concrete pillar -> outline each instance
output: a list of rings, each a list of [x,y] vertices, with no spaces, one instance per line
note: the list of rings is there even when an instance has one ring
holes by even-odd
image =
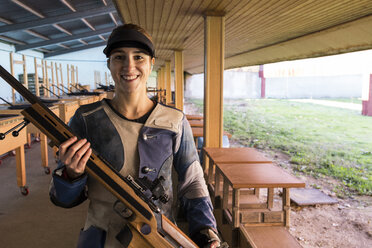
[[[205,30],[204,35],[205,39],[204,46],[205,57],[204,80],[204,147],[222,147],[223,125],[223,83],[224,61],[224,47],[225,31],[224,27],[225,18],[222,16],[215,16],[207,15],[205,18]]]
[[[184,93],[184,77],[183,58],[183,52],[181,51],[175,51],[175,107],[183,111]]]

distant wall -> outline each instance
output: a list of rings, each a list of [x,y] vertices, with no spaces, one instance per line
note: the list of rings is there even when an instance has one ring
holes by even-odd
[[[234,99],[243,98],[258,98],[260,95],[261,82],[257,72],[243,72],[229,71],[225,71],[224,74],[224,89],[223,87],[224,98]],[[185,97],[192,98],[204,98],[204,74],[196,74],[198,75],[187,76],[185,82],[186,82],[185,89]]]
[[[296,77],[274,78],[266,78],[266,98],[321,98],[325,97],[334,98],[338,97],[345,98],[360,98],[362,94],[363,80],[363,75],[358,75],[327,76],[315,77]]]
[[[266,98],[315,98],[328,97],[333,98],[337,97],[350,98],[348,97],[359,98],[362,96],[363,81],[363,74],[357,75],[327,76],[309,77],[280,77],[266,78]],[[224,98],[228,99],[251,98],[261,98],[261,80],[258,75],[258,72],[252,72],[224,71]],[[185,97],[192,98],[204,98],[204,74],[198,74],[186,77],[185,93]]]

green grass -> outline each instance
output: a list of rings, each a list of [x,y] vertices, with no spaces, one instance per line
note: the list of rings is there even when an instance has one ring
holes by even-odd
[[[362,100],[359,98],[321,98],[318,100],[338,101],[337,102],[349,103],[362,104]],[[313,99],[316,100],[318,99]]]
[[[306,103],[293,102],[285,100],[263,99],[256,100],[224,101],[224,129],[232,134],[234,139],[246,146],[275,151],[279,151],[288,154],[295,170],[317,177],[325,175],[334,177],[344,184],[347,191],[351,193],[355,192],[362,195],[372,195],[372,117],[362,116],[359,111],[355,111]],[[192,100],[197,105],[202,111],[202,100]]]

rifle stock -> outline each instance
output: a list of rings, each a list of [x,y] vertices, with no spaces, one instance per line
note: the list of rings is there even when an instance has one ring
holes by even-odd
[[[156,248],[161,247],[175,247],[193,248],[198,247],[193,241],[180,230],[168,219],[162,214],[162,223],[159,229],[153,211],[155,207],[150,204],[129,185],[126,179],[115,170],[108,162],[101,158],[94,149],[86,166],[86,171],[95,178],[107,189],[113,194],[127,207],[134,213],[134,217],[130,219],[129,224],[133,237],[128,247],[152,247]],[[31,103],[31,107],[24,109],[21,113],[47,136],[51,139],[52,143],[58,147],[62,143],[71,137],[76,136],[70,128],[58,117],[51,111],[35,96],[27,89],[23,85],[0,65],[0,73],[1,77]]]

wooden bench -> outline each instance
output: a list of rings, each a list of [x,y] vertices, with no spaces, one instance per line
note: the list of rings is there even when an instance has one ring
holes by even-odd
[[[297,187],[305,187],[304,183],[287,173],[282,169],[270,163],[216,163],[215,180],[214,190],[216,204],[215,205],[215,216],[223,237],[232,247],[237,247],[239,238],[244,238],[238,233],[240,225],[256,227],[258,226],[269,227],[275,226],[288,227],[290,223],[290,188]],[[255,195],[242,194],[243,189],[252,189],[267,188],[267,194],[264,201]],[[282,188],[282,194],[280,208],[274,206],[274,188]],[[221,181],[223,192],[221,192]],[[249,199],[241,200],[247,197]]]

